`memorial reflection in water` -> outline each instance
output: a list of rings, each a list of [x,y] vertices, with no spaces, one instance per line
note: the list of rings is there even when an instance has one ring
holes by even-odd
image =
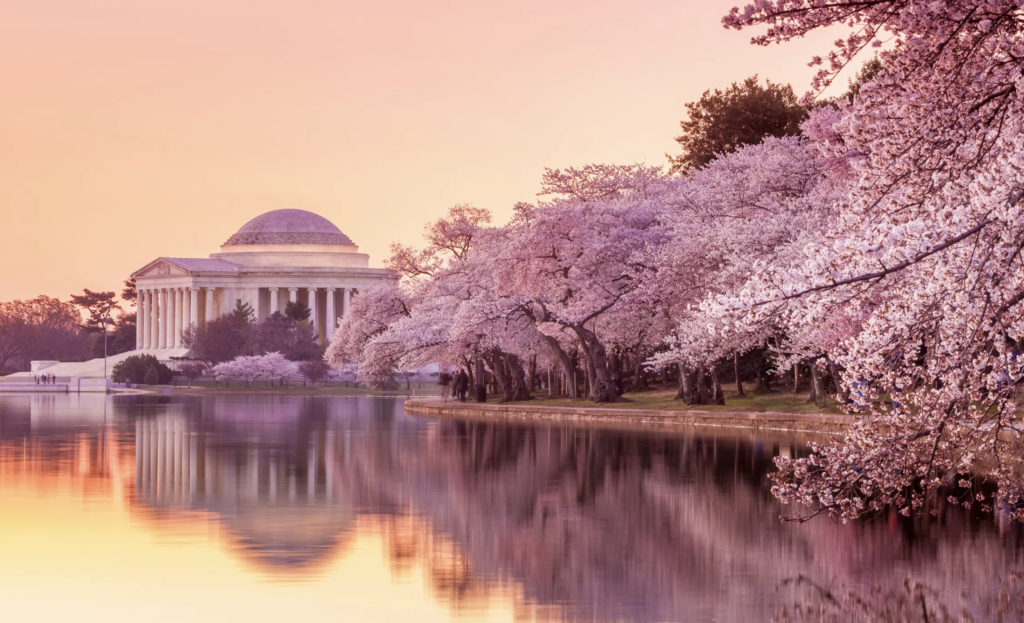
[[[468,612],[495,617],[656,621],[687,620],[767,620],[781,605],[802,599],[800,591],[784,587],[785,581],[802,575],[824,585],[897,591],[906,577],[952,595],[967,589],[979,609],[995,598],[1009,572],[1020,567],[1019,526],[939,505],[935,520],[911,522],[890,514],[858,525],[839,525],[823,519],[800,526],[781,523],[766,481],[774,454],[800,452],[806,439],[706,432],[663,434],[564,427],[510,426],[410,418],[394,400],[222,396],[201,399],[158,397],[0,396],[0,485],[7,503],[18,504],[9,491],[47,490],[122,507],[140,529],[158,535],[200,534],[214,526],[205,547],[221,547],[258,583],[291,583],[330,591],[327,579],[347,562],[381,559],[392,582],[421,576],[427,598],[445,607],[440,620]]]

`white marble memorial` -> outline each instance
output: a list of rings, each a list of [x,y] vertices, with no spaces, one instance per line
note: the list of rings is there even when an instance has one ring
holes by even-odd
[[[159,257],[134,273],[138,294],[138,326],[136,351],[150,352],[163,358],[185,354],[180,334],[191,324],[207,322],[234,309],[238,301],[249,304],[259,322],[278,310],[283,313],[288,301],[301,301],[311,308],[310,318],[322,344],[329,340],[339,319],[346,314],[351,299],[361,288],[380,283],[396,283],[399,277],[391,271],[369,268],[369,255],[358,252],[358,247],[329,220],[304,210],[284,209],[265,213],[249,221],[208,258]]]

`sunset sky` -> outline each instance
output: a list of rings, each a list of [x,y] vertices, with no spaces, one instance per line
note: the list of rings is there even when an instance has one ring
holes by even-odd
[[[791,45],[760,48],[749,45],[750,32],[724,31],[719,20],[736,1],[598,0],[441,1],[215,0],[0,0],[0,227],[0,301],[46,294],[63,298],[82,289],[117,289],[128,275],[158,256],[205,257],[250,218],[278,207],[312,210],[332,220],[380,265],[392,240],[418,244],[423,225],[460,201],[489,209],[504,221],[516,201],[534,201],[542,169],[602,162],[665,164],[687,102],[755,73],[805,92],[810,82],[809,58],[830,48],[831,33],[823,32]]]

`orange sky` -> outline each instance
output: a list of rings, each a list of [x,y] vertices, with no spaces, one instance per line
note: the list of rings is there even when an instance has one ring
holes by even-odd
[[[380,265],[392,240],[418,244],[423,224],[461,201],[492,210],[503,221],[516,201],[533,201],[543,168],[604,162],[664,164],[687,101],[755,73],[805,91],[812,75],[806,60],[830,47],[829,32],[790,45],[759,48],[748,45],[750,33],[723,30],[719,19],[736,1],[638,0],[463,0],[350,2],[323,0],[0,0],[0,301],[46,294],[63,298],[84,288],[110,289],[158,255],[206,257],[247,220],[273,208],[303,208],[331,219]]]

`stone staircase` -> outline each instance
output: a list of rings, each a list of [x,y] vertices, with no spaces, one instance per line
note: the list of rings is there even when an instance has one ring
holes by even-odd
[[[99,358],[81,362],[69,362],[53,363],[49,365],[36,365],[44,362],[33,362],[33,371],[16,373],[0,378],[0,383],[17,383],[22,384],[28,382],[34,383],[34,376],[42,374],[52,375],[57,378],[58,383],[67,383],[73,378],[91,378],[100,379],[104,378],[104,358]],[[107,376],[115,365],[132,355],[141,354],[149,354],[154,356],[162,362],[169,363],[171,357],[181,357],[187,353],[187,349],[163,349],[159,350],[131,351],[107,357]]]

